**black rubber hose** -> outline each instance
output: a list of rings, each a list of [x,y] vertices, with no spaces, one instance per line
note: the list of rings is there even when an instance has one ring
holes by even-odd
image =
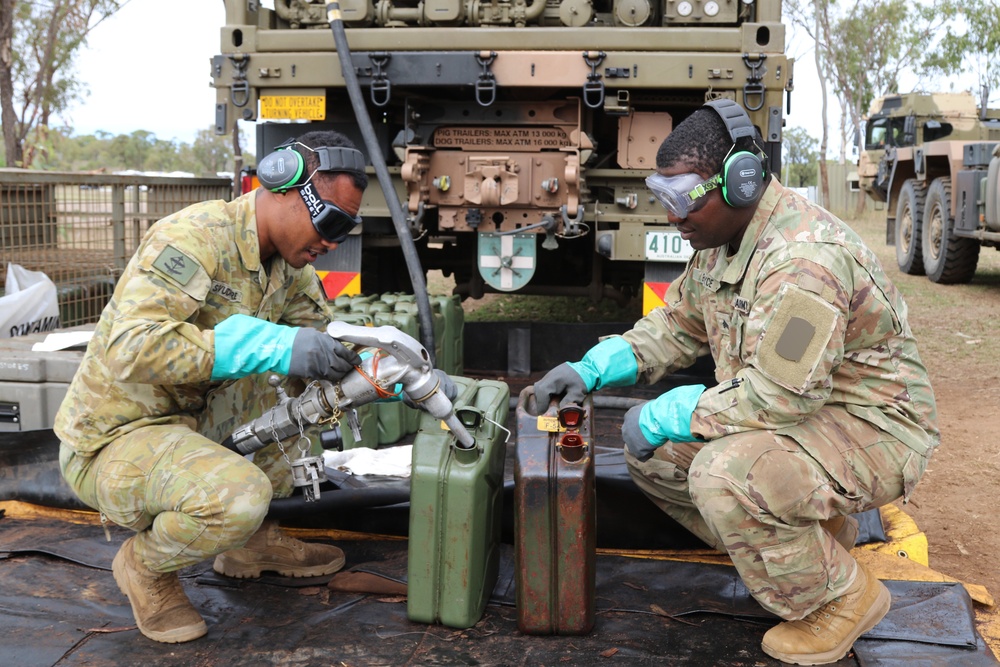
[[[435,349],[432,314],[423,270],[401,206],[397,197],[370,119],[350,56],[350,51],[338,1],[326,3],[328,21],[332,31],[341,68],[351,103],[380,185],[384,194],[397,235],[399,239],[413,288],[418,311],[421,340],[434,362]]]
[[[306,502],[303,496],[299,495],[278,499],[272,499],[269,508],[268,517],[275,519],[302,517],[305,513],[323,515],[336,510],[382,507],[406,503],[410,501],[410,491],[408,485],[404,488],[397,487],[385,488],[372,487],[363,489],[345,489],[323,490],[318,500],[311,502]]]

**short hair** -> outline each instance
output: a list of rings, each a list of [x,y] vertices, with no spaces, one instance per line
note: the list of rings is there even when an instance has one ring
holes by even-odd
[[[680,162],[689,163],[700,172],[710,175],[719,173],[727,156],[732,151],[745,150],[758,155],[762,152],[755,137],[742,137],[737,140],[734,150],[733,142],[725,123],[719,113],[712,108],[702,107],[695,111],[673,129],[660,145],[656,157],[657,169],[671,167]],[[754,133],[759,138],[759,132]]]
[[[315,130],[306,133],[297,138],[297,141],[310,148],[331,147],[340,147],[356,149],[354,143],[342,133],[331,130]],[[362,191],[366,189],[368,182],[366,173],[353,171],[331,172],[318,171],[314,178],[332,179],[339,173],[349,174],[355,186]],[[298,150],[304,157],[306,173],[312,173],[319,165],[319,158],[317,154],[311,151],[303,150]]]

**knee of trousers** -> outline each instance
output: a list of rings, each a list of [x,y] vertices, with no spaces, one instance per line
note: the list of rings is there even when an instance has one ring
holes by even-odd
[[[224,513],[228,522],[237,522],[244,525],[251,526],[255,530],[266,516],[273,493],[271,482],[266,473],[251,462],[244,459],[240,466],[245,467],[240,476],[245,485],[240,485],[240,493],[230,493],[220,497]]]
[[[727,508],[736,503],[754,517],[772,516],[782,520],[793,520],[812,517],[800,516],[804,504],[808,504],[820,487],[828,486],[828,482],[808,460],[808,456],[788,448],[772,434],[767,437],[757,437],[748,439],[728,438],[724,446],[704,450],[695,457],[689,472],[689,485],[692,501],[702,510],[722,501]]]

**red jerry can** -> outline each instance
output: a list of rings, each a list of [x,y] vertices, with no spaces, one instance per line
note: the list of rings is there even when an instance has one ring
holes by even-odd
[[[543,415],[537,408],[533,385],[521,391],[516,409],[517,425],[516,459],[514,472],[516,600],[519,630],[527,634],[581,635],[591,631],[595,622],[596,533],[596,510],[592,399],[589,395],[582,406],[569,406],[560,410],[553,404]]]

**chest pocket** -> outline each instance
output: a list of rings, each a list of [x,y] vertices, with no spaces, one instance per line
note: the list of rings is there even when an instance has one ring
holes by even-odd
[[[718,368],[733,373],[742,367],[744,332],[748,311],[747,307],[741,308],[741,300],[730,291],[724,290],[717,293],[712,305],[713,309],[711,316],[712,330],[709,337],[712,353]]]

